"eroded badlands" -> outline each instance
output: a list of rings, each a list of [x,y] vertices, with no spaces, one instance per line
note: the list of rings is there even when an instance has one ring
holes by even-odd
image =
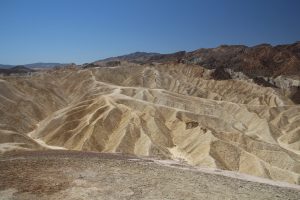
[[[179,64],[171,64],[141,65],[123,62],[120,66],[83,69],[65,69],[44,71],[21,77],[5,76],[0,78],[0,149],[2,154],[7,154],[13,151],[32,150],[61,149],[113,153],[117,152],[136,155],[175,160],[192,166],[205,167],[239,172],[264,178],[296,184],[300,184],[300,106],[294,103],[278,89],[260,86],[249,80],[216,80],[211,77],[212,71],[198,66]]]

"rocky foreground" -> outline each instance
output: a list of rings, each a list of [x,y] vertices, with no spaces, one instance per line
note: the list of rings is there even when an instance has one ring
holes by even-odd
[[[269,181],[264,179],[256,179],[252,177],[226,172],[219,170],[206,170],[185,165],[172,161],[157,160],[153,158],[141,158],[121,154],[95,153],[68,151],[57,150],[55,151],[39,151],[12,153],[0,157],[0,199],[23,200],[44,200],[53,199],[57,200],[61,199],[65,200],[94,199],[147,199],[211,199],[235,199],[244,200],[248,199],[279,200],[298,200],[300,196],[300,187],[298,186]]]

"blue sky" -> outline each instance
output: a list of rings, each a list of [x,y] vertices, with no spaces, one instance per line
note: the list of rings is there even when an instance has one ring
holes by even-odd
[[[23,64],[37,62],[70,62],[81,63],[94,61],[102,58],[140,51],[167,53],[182,50],[188,51],[203,47],[215,47],[221,44],[244,44],[252,46],[261,43],[269,43],[273,44],[292,43],[300,40],[300,0],[180,0],[0,0],[0,64]]]

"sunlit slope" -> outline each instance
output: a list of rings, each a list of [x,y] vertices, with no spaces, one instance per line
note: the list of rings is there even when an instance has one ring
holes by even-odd
[[[272,88],[261,87],[249,81],[237,80],[215,81],[210,76],[210,71],[197,66],[173,65],[144,66],[125,63],[123,66],[111,68],[97,68],[82,70],[62,70],[39,74],[33,77],[3,78],[1,84],[1,99],[1,113],[1,135],[9,135],[11,139],[2,141],[3,145],[17,145],[31,149],[46,148],[30,138],[41,140],[48,145],[63,147],[67,149],[106,152],[119,152],[147,156],[155,156],[163,158],[178,159],[193,165],[217,168],[235,171],[282,181],[299,184],[300,168],[300,106],[294,104],[288,99]],[[10,135],[15,134],[22,138],[21,142]],[[15,106],[24,101],[23,106]],[[18,119],[17,123],[9,119]]]

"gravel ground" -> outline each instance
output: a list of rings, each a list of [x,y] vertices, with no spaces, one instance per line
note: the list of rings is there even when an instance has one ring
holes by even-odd
[[[269,199],[300,200],[300,189],[294,188],[283,187],[245,180],[238,179],[217,174],[208,173],[198,170],[186,167],[179,163],[175,164],[163,165],[151,158],[138,158],[130,155],[116,154],[94,153],[57,150],[51,151],[32,151],[7,154],[0,157],[0,199],[7,199],[16,200],[25,199],[32,200],[39,199],[44,200],[53,199],[57,200],[61,199],[65,200],[94,199],[167,199],[219,199],[235,199],[239,200],[246,199]]]

